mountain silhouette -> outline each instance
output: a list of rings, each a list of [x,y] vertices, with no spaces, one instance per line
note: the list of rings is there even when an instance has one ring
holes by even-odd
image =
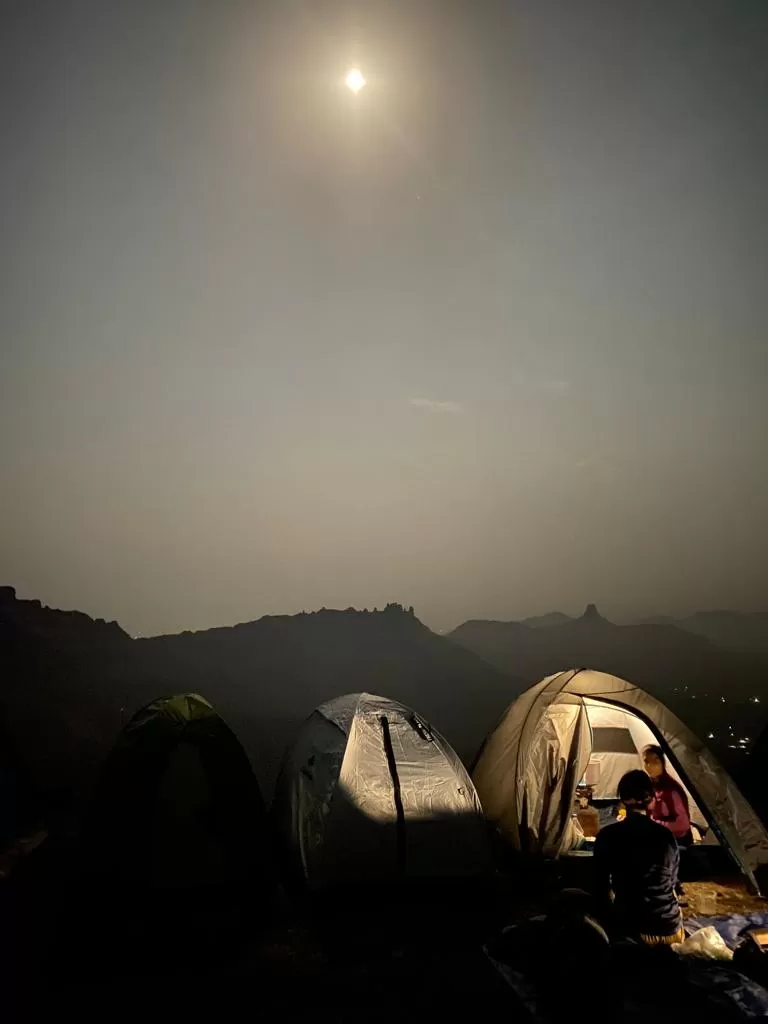
[[[450,639],[472,651],[499,669],[531,682],[558,671],[564,666],[593,668],[629,679],[679,708],[683,693],[701,698],[724,696],[745,699],[763,686],[767,675],[765,663],[750,656],[721,649],[705,637],[669,624],[646,623],[635,625],[615,625],[601,615],[595,605],[589,605],[581,617],[544,628],[531,628],[520,622],[501,622],[486,620],[469,620],[448,635]],[[684,717],[690,720],[691,709],[686,709]]]
[[[613,624],[602,616],[601,616],[595,604],[588,604],[581,618],[581,621],[589,624],[596,625],[600,624],[609,626]]]
[[[233,727],[258,766],[260,782],[269,790],[285,749],[299,725],[319,703],[346,692],[369,691],[391,697],[417,709],[441,731],[465,760],[472,761],[485,735],[508,702],[523,689],[523,684],[496,670],[473,653],[432,632],[412,614],[394,603],[382,611],[326,610],[292,616],[269,616],[236,626],[134,641],[143,664],[143,676],[154,673],[161,689],[181,685],[204,693]]]
[[[768,613],[740,613],[726,610],[697,612],[687,617],[677,618],[666,616],[655,616],[644,621],[654,624],[673,625],[692,633],[705,637],[722,648],[738,652],[758,654],[768,657]]]
[[[0,588],[0,727],[4,752],[0,770],[5,786],[11,777],[19,789],[35,793],[48,809],[86,799],[102,762],[123,726],[137,709],[157,697],[196,690],[210,700],[243,742],[268,796],[284,752],[302,721],[322,702],[346,692],[375,691],[414,707],[442,731],[468,764],[503,710],[524,688],[548,674],[570,667],[590,667],[627,677],[665,700],[701,735],[723,717],[720,701],[727,696],[734,736],[756,735],[763,721],[763,706],[751,702],[738,724],[735,696],[759,692],[766,675],[765,664],[744,654],[721,649],[705,637],[664,622],[615,626],[591,604],[578,619],[557,612],[522,622],[468,621],[445,637],[433,633],[410,610],[393,603],[381,611],[333,610],[271,616],[233,626],[134,640],[116,624],[18,599],[11,587]],[[723,736],[726,755],[733,736]]]
[[[15,775],[26,780],[46,805],[87,798],[101,764],[125,722],[140,707],[158,696],[194,690],[209,699],[243,741],[266,793],[270,791],[285,750],[303,721],[319,703],[352,690],[378,692],[411,705],[433,722],[468,762],[503,709],[523,687],[469,652],[427,629],[410,610],[393,603],[381,611],[327,610],[290,616],[269,616],[240,625],[145,639],[132,639],[119,626],[78,613],[47,608],[38,601],[19,601],[12,588],[0,591],[0,729],[6,731],[16,750]]]
[[[529,617],[522,620],[522,624],[530,628],[548,628],[552,626],[565,624],[572,621],[571,617],[560,612],[553,612],[538,616]]]
[[[83,613],[50,609],[36,600],[18,600],[13,587],[1,587],[0,598],[0,729],[6,754],[3,759],[4,785],[18,794],[23,790],[29,804],[36,793],[50,806],[69,802],[73,794],[87,792],[95,765],[104,757],[119,729],[122,703],[118,689],[108,685],[110,674],[118,674],[124,659],[130,657],[131,639],[117,624],[93,619]]]

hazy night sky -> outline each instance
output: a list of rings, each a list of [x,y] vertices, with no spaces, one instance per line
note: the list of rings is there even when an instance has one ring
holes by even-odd
[[[0,36],[0,581],[44,602],[119,620],[129,631],[147,633],[231,623],[269,613],[404,601],[435,629],[471,617],[509,618],[596,603],[611,615],[768,605],[768,4],[763,0],[449,0],[376,2],[159,0],[4,0]],[[356,98],[340,83],[349,66],[359,65],[370,82]]]

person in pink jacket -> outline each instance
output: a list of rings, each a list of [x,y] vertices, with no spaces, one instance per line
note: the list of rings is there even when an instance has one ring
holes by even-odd
[[[667,772],[665,756],[659,745],[647,745],[642,752],[644,769],[652,781],[654,796],[648,811],[648,817],[671,831],[679,845],[685,847],[690,846],[693,841],[688,798],[683,786]]]

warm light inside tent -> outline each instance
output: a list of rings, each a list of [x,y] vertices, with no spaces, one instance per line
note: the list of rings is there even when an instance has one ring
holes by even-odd
[[[357,94],[367,83],[360,69],[358,68],[351,68],[348,72],[345,78],[345,84],[353,93]]]

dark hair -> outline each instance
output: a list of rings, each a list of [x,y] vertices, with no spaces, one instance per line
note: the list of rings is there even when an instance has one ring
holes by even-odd
[[[661,761],[664,766],[666,763],[666,759],[665,754],[660,745],[654,744],[649,744],[642,748],[642,755],[644,756],[650,753],[656,755]]]
[[[620,780],[618,786],[618,794],[621,801],[625,804],[639,805],[645,807],[652,801],[654,793],[652,782],[644,771],[637,769],[626,773]]]

